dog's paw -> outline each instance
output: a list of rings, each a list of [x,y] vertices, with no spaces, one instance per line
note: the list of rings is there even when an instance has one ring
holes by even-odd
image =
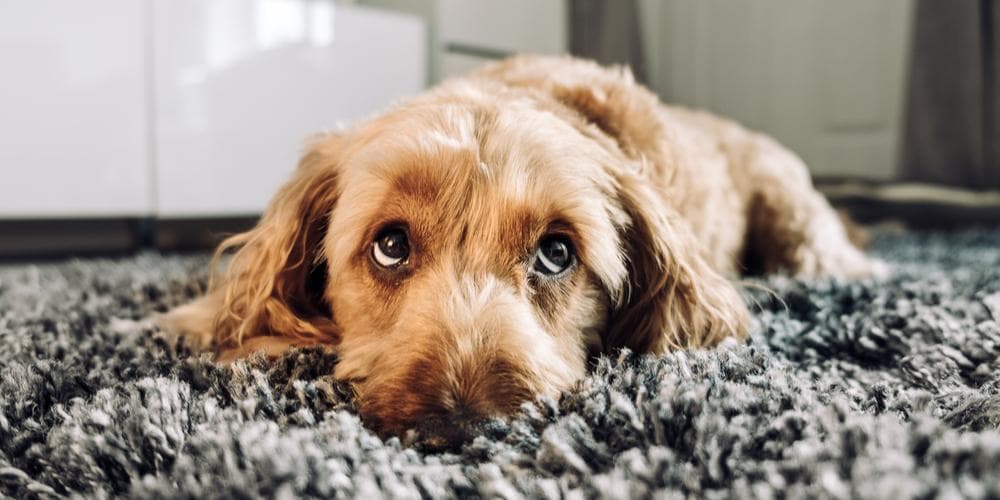
[[[109,330],[113,333],[123,336],[133,336],[155,331],[157,328],[154,318],[148,317],[137,320],[113,317],[110,321],[109,326]]]
[[[869,258],[870,264],[869,272],[867,277],[877,281],[884,281],[891,277],[893,270],[890,264],[878,258]]]
[[[196,351],[205,351],[211,347],[213,339],[213,333],[210,327],[213,319],[199,305],[198,301],[190,304],[183,305],[165,313],[158,313],[147,320],[154,325],[171,341],[176,342],[182,339],[187,346]]]

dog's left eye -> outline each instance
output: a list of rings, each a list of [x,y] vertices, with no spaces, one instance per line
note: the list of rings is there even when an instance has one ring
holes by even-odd
[[[386,268],[394,267],[406,261],[409,256],[410,249],[406,232],[398,228],[392,228],[381,231],[373,242],[372,251],[372,258],[379,265]]]
[[[572,265],[574,257],[572,245],[568,239],[562,236],[555,235],[553,236],[547,236],[541,240],[535,254],[534,269],[539,273],[552,276],[560,274],[567,270]]]

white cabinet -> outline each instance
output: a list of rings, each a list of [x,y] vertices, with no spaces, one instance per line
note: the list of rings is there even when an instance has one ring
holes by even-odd
[[[423,21],[416,16],[324,0],[35,0],[0,3],[0,184],[0,218],[203,217],[257,215],[295,165],[306,138],[315,133],[338,128],[389,106],[393,100],[420,92],[427,81],[426,35]]]
[[[439,0],[437,8],[439,36],[447,51],[449,47],[483,49],[511,54],[516,53],[559,53],[565,51],[567,43],[566,4],[561,0],[507,0],[503,1],[485,0]]]
[[[147,96],[145,80],[145,3],[133,0],[33,0],[0,3],[0,64],[3,68],[0,79],[0,216],[23,218],[54,217],[136,216],[148,214],[152,208],[148,143]]]
[[[438,0],[438,35],[441,53],[439,72],[440,79],[465,73],[495,58],[518,53],[551,54],[561,54],[567,51],[567,26],[566,3],[561,0],[509,0],[502,2],[487,0]]]
[[[560,54],[568,51],[568,0],[359,0],[363,4],[421,15],[425,19],[429,28],[428,48],[430,75],[430,83],[436,83],[448,77],[464,73],[488,61],[517,53]]]
[[[309,135],[355,121],[388,106],[393,100],[422,91],[426,79],[423,23],[413,16],[324,1],[280,0],[154,0],[154,61],[156,116],[155,124],[158,215],[174,217],[257,214],[292,170]]]

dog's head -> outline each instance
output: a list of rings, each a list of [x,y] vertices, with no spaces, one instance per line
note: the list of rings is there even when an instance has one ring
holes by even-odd
[[[473,86],[454,85],[350,131],[316,139],[289,183],[277,194],[257,227],[226,242],[221,250],[236,249],[229,270],[214,292],[219,309],[213,324],[216,347],[223,351],[253,337],[269,336],[335,344],[340,359],[335,375],[355,384],[362,416],[377,430],[393,433],[424,424],[446,422],[456,415],[472,418],[507,414],[537,395],[556,396],[586,374],[588,355],[620,347],[646,352],[710,344],[745,327],[745,308],[735,289],[701,259],[690,235],[642,177],[643,161],[625,153],[617,140],[572,105],[514,89],[485,93]]]

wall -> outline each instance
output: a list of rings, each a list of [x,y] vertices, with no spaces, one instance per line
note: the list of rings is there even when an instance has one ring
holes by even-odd
[[[884,180],[892,177],[898,158],[904,84],[913,9],[912,0],[640,0],[652,87],[667,101],[714,111],[770,133],[804,157],[817,177],[856,177]]]

